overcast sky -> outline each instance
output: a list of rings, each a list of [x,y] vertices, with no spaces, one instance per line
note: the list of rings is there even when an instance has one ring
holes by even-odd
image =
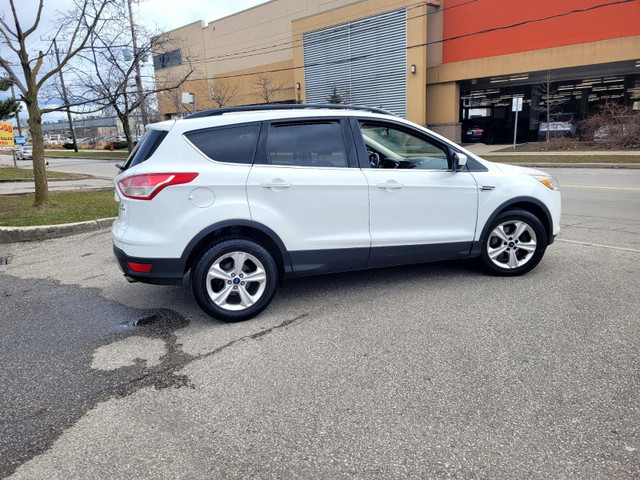
[[[151,27],[157,24],[161,29],[170,30],[198,20],[211,21],[266,2],[268,0],[185,0],[181,1],[171,0],[133,0],[135,8],[139,10],[139,20]],[[44,29],[56,28],[51,21],[55,19],[56,11],[66,11],[73,5],[73,0],[44,0],[44,12],[42,22]],[[38,0],[14,0],[20,20],[25,25],[32,25],[37,11]],[[11,19],[11,13],[8,0],[0,0],[1,12],[7,20]]]
[[[200,20],[210,22],[214,20],[266,2],[268,0],[185,0],[181,1],[171,0],[133,0],[138,13],[138,20],[152,29],[169,30]],[[58,12],[69,10],[73,4],[73,0],[44,0],[44,7],[40,27],[27,41],[31,56],[36,52],[40,42],[40,37],[49,37],[54,34],[58,26],[55,21]],[[29,28],[35,20],[39,0],[13,0],[23,29]],[[0,13],[10,26],[14,24],[8,0],[0,0]],[[0,53],[12,62],[18,58],[4,45],[0,44]],[[0,98],[6,98],[8,93],[0,92]],[[26,115],[26,110],[23,106],[21,117]],[[0,75],[4,75],[4,70],[0,69]]]
[[[164,30],[170,30],[198,20],[211,21],[266,2],[266,0],[188,0],[180,2],[173,0],[147,0],[139,3],[140,17],[142,21],[155,23]]]

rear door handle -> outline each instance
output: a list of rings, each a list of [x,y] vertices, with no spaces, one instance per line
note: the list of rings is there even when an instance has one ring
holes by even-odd
[[[275,189],[282,189],[291,187],[292,184],[289,182],[287,182],[282,179],[276,178],[278,179],[274,179],[269,182],[262,182],[260,187]]]
[[[384,183],[378,183],[377,186],[379,188],[389,190],[395,190],[403,188],[404,185],[393,180],[391,180]]]

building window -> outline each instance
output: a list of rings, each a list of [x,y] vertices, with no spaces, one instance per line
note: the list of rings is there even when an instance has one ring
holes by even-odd
[[[175,50],[171,51],[157,55],[153,57],[154,70],[158,70],[171,67],[177,66],[182,64],[181,52],[180,48]]]

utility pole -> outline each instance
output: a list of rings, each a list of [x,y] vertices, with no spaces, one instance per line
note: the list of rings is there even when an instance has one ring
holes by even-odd
[[[17,123],[19,136],[22,136],[22,131],[20,123],[19,113],[17,111],[15,115],[15,116]],[[11,90],[12,98],[16,99],[15,98],[15,95],[13,81],[11,84]]]
[[[140,111],[142,118],[142,122],[145,127],[148,123],[148,118],[146,105],[143,93],[143,87],[141,78],[140,59],[137,45],[137,41],[134,21],[132,9],[132,0],[127,0],[128,6],[131,31],[133,48],[133,57],[136,73],[135,81],[136,79],[137,92],[140,103]]]
[[[62,70],[61,68],[59,72],[63,98],[65,104],[72,140],[75,152],[77,153],[78,149],[74,127],[72,122],[72,118],[69,105],[68,98],[63,76]],[[58,64],[60,65],[59,51],[57,45],[55,37],[53,43]]]

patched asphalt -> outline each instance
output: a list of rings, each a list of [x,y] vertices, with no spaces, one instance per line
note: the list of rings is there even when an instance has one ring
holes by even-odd
[[[103,299],[93,290],[61,285],[57,282],[48,280],[25,280],[0,274],[0,297],[2,301],[2,334],[0,338],[0,384],[2,388],[2,401],[0,405],[0,459],[0,476],[8,475],[19,465],[49,448],[57,437],[99,402],[113,396],[121,397],[150,384],[157,387],[189,384],[185,377],[173,375],[173,367],[191,358],[176,349],[174,331],[187,325],[188,321],[178,314],[169,310],[136,310]],[[133,335],[156,339],[166,344],[166,351],[159,363],[148,368],[142,356],[134,364],[115,371],[107,371],[91,368],[93,351],[102,346]]]

